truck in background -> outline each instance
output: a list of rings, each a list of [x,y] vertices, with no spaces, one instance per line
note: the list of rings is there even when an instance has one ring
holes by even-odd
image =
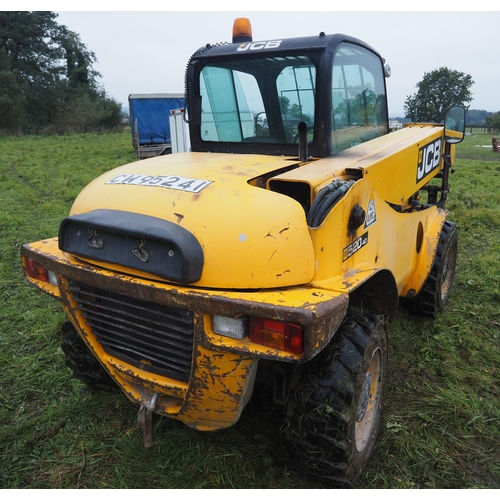
[[[169,154],[172,152],[172,144],[169,118],[171,114],[172,110],[184,108],[184,94],[170,93],[154,93],[150,94],[129,94],[129,104],[132,134],[132,140],[135,154],[140,159]]]

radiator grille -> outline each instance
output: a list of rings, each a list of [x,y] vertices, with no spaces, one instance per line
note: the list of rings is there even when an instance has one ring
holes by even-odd
[[[173,378],[182,381],[188,381],[191,366],[194,330],[194,314],[190,311],[149,302],[71,282],[70,291],[87,323],[107,353],[144,370]]]

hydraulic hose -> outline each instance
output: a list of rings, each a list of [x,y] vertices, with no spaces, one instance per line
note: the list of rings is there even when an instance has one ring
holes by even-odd
[[[317,212],[318,207],[325,197],[329,195],[332,190],[331,188],[331,184],[321,189],[316,197],[313,202],[307,216],[307,220],[308,226],[312,227],[312,223],[314,219],[314,216]]]
[[[346,181],[342,179],[337,179],[321,190],[318,194],[312,205],[307,217],[308,227],[315,228],[319,227],[327,215],[335,205],[347,192],[354,183],[354,180],[350,180]]]

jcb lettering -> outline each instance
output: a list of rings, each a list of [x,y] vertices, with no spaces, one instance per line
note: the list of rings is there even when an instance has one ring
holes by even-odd
[[[425,176],[426,176],[439,167],[441,158],[441,137],[433,142],[422,147],[419,151],[417,170],[417,176],[416,180],[418,184]]]
[[[241,52],[249,50],[253,50],[270,49],[279,47],[281,43],[281,39],[276,41],[258,42],[244,43],[239,45],[237,49],[238,52]]]

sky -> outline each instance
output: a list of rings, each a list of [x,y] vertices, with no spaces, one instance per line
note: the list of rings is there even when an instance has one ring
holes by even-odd
[[[127,108],[129,93],[184,93],[184,73],[188,59],[197,49],[209,43],[231,42],[233,20],[237,17],[248,17],[252,25],[254,41],[315,35],[322,31],[328,34],[343,33],[361,39],[377,50],[391,67],[392,74],[387,83],[390,116],[404,116],[403,106],[406,98],[416,92],[416,85],[425,74],[444,66],[471,75],[474,83],[471,89],[473,96],[470,108],[496,112],[500,110],[500,11],[432,11],[434,2],[420,1],[419,5],[423,10],[414,12],[390,10],[391,1],[382,11],[284,11],[279,8],[285,3],[259,0],[237,3],[243,7],[254,6],[249,10],[226,11],[216,0],[210,3],[212,11],[196,10],[197,6],[207,9],[207,4],[193,0],[184,7],[191,11],[165,10],[166,2],[147,1],[144,5],[149,11],[125,10],[128,2],[122,3],[124,11],[115,11],[111,3],[92,1],[76,5],[85,11],[68,11],[68,2],[49,2],[42,10],[52,10],[58,14],[56,21],[78,34],[88,50],[94,52],[98,61],[93,67],[103,75],[99,82],[111,97]],[[439,3],[440,9],[455,3],[444,0]],[[483,2],[477,1],[473,7],[480,9]],[[376,3],[380,8],[384,8],[384,1]],[[355,5],[363,7],[364,0]],[[326,2],[314,2],[324,6]]]

